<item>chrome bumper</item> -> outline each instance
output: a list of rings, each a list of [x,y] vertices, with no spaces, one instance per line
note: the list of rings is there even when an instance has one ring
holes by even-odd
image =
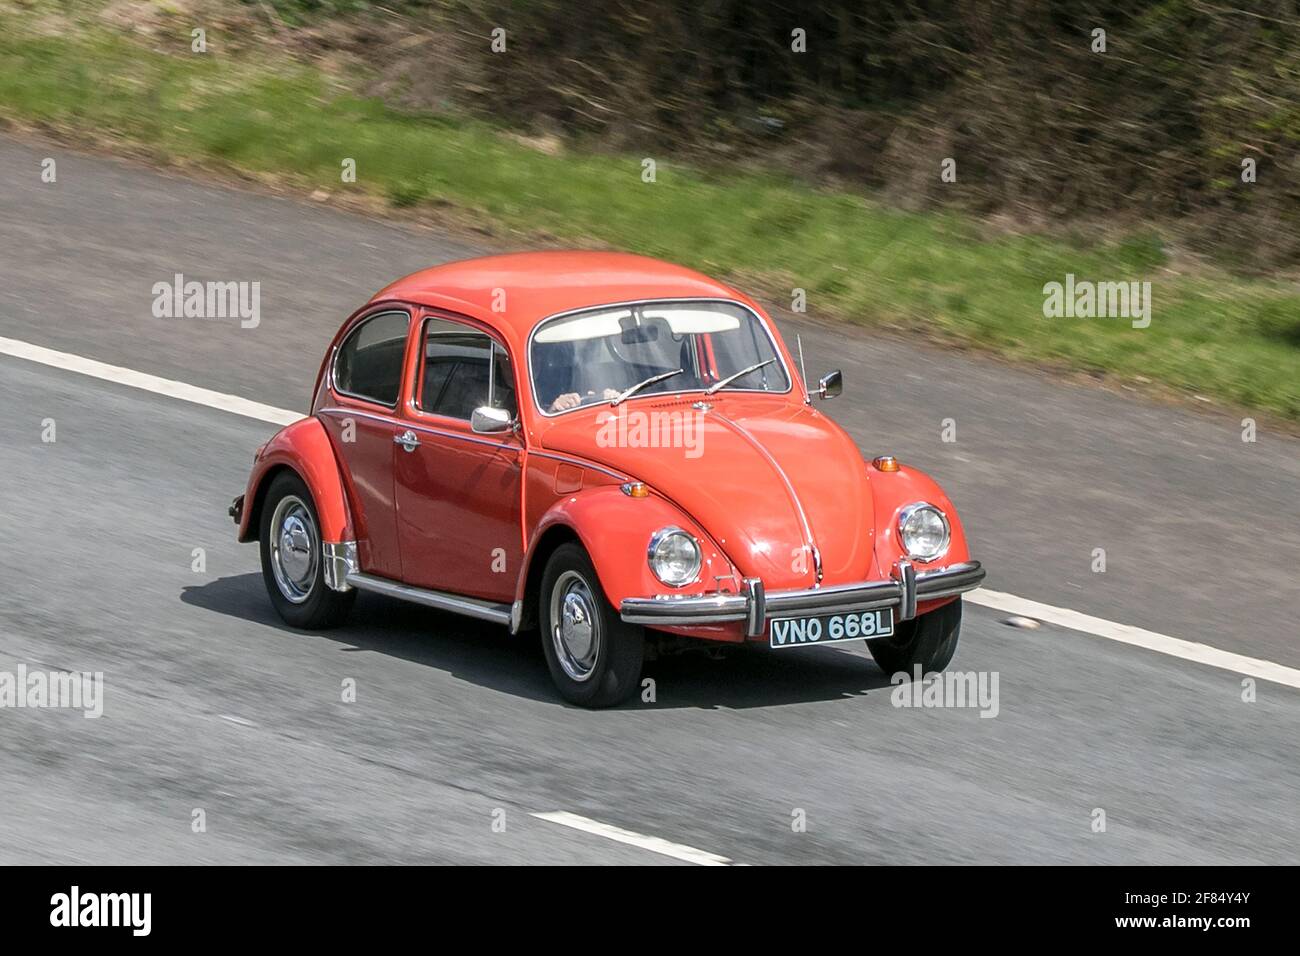
[[[760,637],[773,617],[824,615],[897,606],[899,621],[915,618],[917,603],[955,596],[979,587],[986,573],[978,562],[966,562],[938,569],[917,572],[909,560],[899,560],[887,580],[809,589],[765,592],[761,578],[746,578],[741,593],[686,596],[635,597],[622,600],[619,613],[625,622],[660,627],[674,627],[726,623],[744,621],[746,637]]]

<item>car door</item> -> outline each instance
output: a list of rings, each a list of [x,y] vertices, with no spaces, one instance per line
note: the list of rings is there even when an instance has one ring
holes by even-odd
[[[406,311],[389,309],[364,317],[348,332],[335,351],[330,368],[329,399],[318,412],[345,470],[344,477],[357,531],[358,558],[364,571],[399,581],[402,577],[393,476],[395,437],[404,428],[396,417],[402,386],[411,317]]]
[[[419,338],[418,358],[403,416],[413,441],[397,446],[394,471],[398,532],[405,581],[412,585],[505,603],[512,602],[523,553],[521,522],[521,483],[522,441],[516,430],[492,434],[476,434],[470,426],[473,410],[484,405],[506,410],[517,417],[514,370],[506,348],[488,333],[465,320],[439,315],[425,317]]]

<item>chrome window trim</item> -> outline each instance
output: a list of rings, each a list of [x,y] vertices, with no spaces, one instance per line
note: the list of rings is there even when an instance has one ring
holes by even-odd
[[[538,321],[530,331],[526,344],[529,394],[538,413],[545,418],[553,418],[601,404],[597,402],[549,413],[536,394],[532,362],[532,349],[537,332],[546,324],[554,320],[587,313],[641,305],[656,305],[680,303],[706,303],[731,305],[745,310],[757,321],[763,330],[787,380],[788,387],[782,391],[759,389],[729,389],[730,392],[772,395],[789,395],[794,389],[794,378],[785,362],[782,352],[772,331],[762,316],[752,308],[737,300],[719,297],[673,297],[667,298],[636,299],[581,307],[553,314]],[[662,398],[703,392],[705,386],[668,392],[641,393],[630,398]]]
[[[346,391],[338,387],[335,367],[343,345],[355,335],[365,325],[371,321],[389,315],[404,315],[407,323],[405,342],[402,354],[402,371],[405,371],[406,348],[409,347],[412,313],[408,310],[400,308],[386,308],[366,315],[357,321],[347,333],[334,347],[328,366],[328,371],[326,384],[327,390],[336,394],[382,407],[395,410],[401,402],[401,376],[399,372],[398,394],[394,403],[387,403],[372,397]]]

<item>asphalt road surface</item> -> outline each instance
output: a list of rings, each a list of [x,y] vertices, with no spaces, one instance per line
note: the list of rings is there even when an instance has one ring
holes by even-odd
[[[237,545],[224,506],[243,486],[253,450],[275,426],[0,354],[0,674],[20,668],[104,672],[103,717],[56,709],[0,709],[0,862],[323,862],[844,863],[981,862],[1296,863],[1300,690],[1262,680],[1246,702],[1240,674],[1063,628],[1012,629],[999,611],[970,604],[954,669],[999,676],[996,717],[974,708],[902,708],[863,648],[672,658],[648,664],[658,700],[595,713],[563,706],[552,690],[539,647],[490,626],[362,594],[347,628],[311,635],[282,628],[263,593],[255,547]],[[957,503],[993,589],[1285,665],[1300,666],[1295,620],[1300,444],[1262,429],[1257,444],[1241,442],[1240,416],[1172,409],[966,357],[808,323],[784,325],[803,334],[811,374],[842,366],[846,395],[826,406],[871,454],[889,451],[935,474]],[[0,335],[301,411],[325,343],[344,316],[393,276],[474,251],[431,236],[302,203],[198,184],[33,141],[0,138]],[[180,272],[188,278],[262,282],[262,324],[153,318],[151,286]],[[595,832],[534,815],[568,813],[624,832]],[[40,158],[58,157],[58,183],[40,183]],[[1106,573],[1089,570],[1096,547],[1107,549]],[[941,441],[942,419],[956,419],[957,442]]]

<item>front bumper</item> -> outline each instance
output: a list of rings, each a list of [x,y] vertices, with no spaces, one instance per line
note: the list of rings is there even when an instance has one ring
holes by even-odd
[[[917,603],[956,596],[979,587],[986,574],[979,562],[965,562],[942,568],[917,572],[909,560],[901,560],[895,564],[890,579],[820,588],[766,592],[760,578],[746,578],[741,593],[685,596],[634,597],[622,600],[619,613],[624,622],[659,627],[685,627],[744,621],[746,637],[761,637],[773,617],[825,615],[890,607],[898,607],[898,618],[905,621],[915,617]]]

